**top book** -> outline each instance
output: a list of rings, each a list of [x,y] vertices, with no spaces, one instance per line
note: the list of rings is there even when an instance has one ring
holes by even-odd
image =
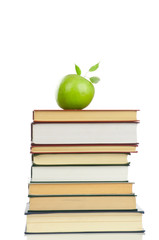
[[[33,113],[33,121],[36,122],[137,122],[137,111],[139,110],[34,110]]]

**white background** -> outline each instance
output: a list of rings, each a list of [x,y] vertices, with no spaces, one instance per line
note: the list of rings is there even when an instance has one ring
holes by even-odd
[[[55,99],[55,89],[63,76],[74,72],[74,63],[78,64],[84,73],[93,65],[99,61],[101,62],[100,69],[95,73],[102,79],[95,87],[96,91],[94,99],[87,109],[140,109],[138,116],[141,122],[138,128],[139,153],[130,156],[131,165],[129,173],[129,179],[135,182],[134,190],[138,197],[138,203],[145,210],[144,225],[147,233],[144,239],[157,239],[158,231],[158,203],[159,199],[158,195],[159,156],[158,152],[159,142],[159,111],[158,107],[159,103],[159,21],[159,2],[155,1],[105,0],[50,0],[13,1],[4,0],[0,1],[0,75],[1,85],[0,89],[1,117],[0,132],[1,138],[0,163],[1,204],[0,208],[1,224],[1,238],[22,240],[26,220],[23,214],[27,200],[28,183],[30,176],[31,157],[30,153],[30,124],[32,120],[32,110],[37,109],[58,109]]]

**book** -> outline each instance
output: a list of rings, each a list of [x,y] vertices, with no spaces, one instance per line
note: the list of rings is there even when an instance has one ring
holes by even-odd
[[[64,232],[70,233],[81,232],[85,233],[96,232],[134,232],[138,231],[143,232],[142,221],[142,217],[143,211],[129,211],[123,210],[114,211],[99,211],[95,212],[87,211],[75,212],[77,211],[69,212],[42,212],[44,211],[38,212],[26,212],[27,220],[26,233],[66,233]]]
[[[68,182],[69,181],[127,181],[128,179],[128,168],[129,164],[124,164],[126,165],[119,165],[109,166],[105,165],[97,166],[32,166],[32,181],[37,182],[42,181],[46,182],[53,181],[57,182],[62,181]]]
[[[32,144],[31,147],[31,153],[132,153],[136,152],[136,146],[137,148],[138,144],[97,144],[79,144],[69,145],[71,144],[63,145],[56,145],[58,144],[50,145],[46,145]]]
[[[48,183],[44,182],[38,183],[32,183],[32,181],[29,185],[29,195],[37,196],[38,195],[52,195],[56,196],[63,195],[97,195],[116,194],[133,194],[132,189],[133,183],[127,182],[58,182]]]
[[[27,240],[66,240],[75,240],[73,239],[80,240],[142,240],[144,235],[144,233],[140,232],[126,233],[104,233],[61,233],[55,234],[57,233],[47,234],[30,234],[26,233]]]
[[[34,110],[33,113],[33,118],[34,122],[83,122],[97,122],[116,121],[137,121],[137,111],[139,110]]]
[[[137,144],[137,122],[127,122],[125,123],[32,123],[32,143],[37,144]]]
[[[136,210],[136,196],[134,195],[104,195],[100,196],[96,195],[86,196],[35,196],[29,195],[30,199],[29,204],[29,211],[73,211],[88,210],[86,211],[93,210]]]
[[[26,232],[27,240],[66,240],[70,239],[83,240],[87,239],[90,240],[141,240],[144,233],[142,225],[142,216],[144,212],[136,207],[136,196],[132,190],[133,183],[128,182],[128,166],[129,168],[128,155],[135,152],[138,145],[137,140],[137,126],[139,122],[137,119],[137,110],[35,110],[33,113],[33,122],[31,126],[31,149],[32,157],[31,180],[29,184],[29,203],[26,211],[27,221]]]
[[[124,164],[128,163],[127,156],[128,158],[128,154],[126,153],[80,153],[58,153],[60,154],[54,153],[48,153],[46,154],[33,154],[32,156],[32,160],[34,165],[91,165],[89,164],[94,165],[113,164]]]

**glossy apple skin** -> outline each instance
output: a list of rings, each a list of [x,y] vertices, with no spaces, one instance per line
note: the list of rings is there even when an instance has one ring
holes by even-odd
[[[94,96],[95,90],[93,84],[88,80],[83,77],[80,76],[75,74],[72,74],[65,76],[58,87],[56,100],[58,105],[63,109],[82,109],[88,106],[92,100]]]

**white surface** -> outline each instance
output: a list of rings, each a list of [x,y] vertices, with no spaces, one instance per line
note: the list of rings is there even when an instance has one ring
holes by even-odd
[[[33,124],[32,129],[33,129],[32,133],[33,137],[32,142],[35,144],[90,144],[123,143],[137,143],[137,124],[135,123],[80,123],[76,123],[72,124],[68,123],[59,123],[61,124],[55,123],[51,124],[51,123],[47,124],[43,123],[44,124]]]
[[[79,166],[60,167],[54,166],[55,167],[50,166],[44,167],[37,167],[37,166],[32,168],[32,181],[56,181],[54,182],[63,181],[127,181],[128,179],[128,170],[129,166]]]
[[[84,240],[104,240],[142,240],[143,234],[116,234],[111,234],[105,233],[107,234],[57,234],[59,235],[55,234],[48,235],[50,234],[42,235],[27,235],[27,240],[44,240],[42,239],[49,240]]]
[[[159,199],[158,192],[158,179],[159,159],[158,155],[159,117],[158,103],[159,99],[159,33],[158,29],[159,17],[159,0],[136,0],[132,1],[122,0],[101,0],[97,1],[91,0],[53,0],[35,0],[21,1],[1,0],[0,5],[0,77],[1,83],[0,92],[1,114],[1,191],[3,198],[1,196],[1,219],[3,219],[1,231],[1,237],[11,239],[15,235],[17,240],[23,239],[25,220],[23,213],[27,199],[31,160],[30,155],[30,125],[33,109],[58,109],[54,96],[55,89],[60,79],[65,75],[74,72],[74,62],[81,67],[83,73],[87,72],[88,68],[100,60],[102,65],[94,75],[101,76],[101,82],[95,86],[96,90],[95,96],[88,109],[140,109],[138,116],[141,122],[138,128],[139,153],[131,155],[129,159],[132,163],[129,169],[129,179],[135,182],[134,190],[137,195],[137,203],[145,210],[144,227],[147,232],[143,240],[155,239],[158,234],[158,222],[156,218],[159,214],[158,203]]]

